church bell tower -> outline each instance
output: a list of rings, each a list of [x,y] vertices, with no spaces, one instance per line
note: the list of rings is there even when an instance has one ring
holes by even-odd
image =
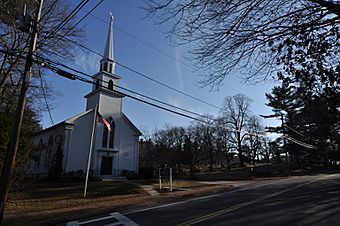
[[[114,17],[110,13],[110,21],[107,36],[106,42],[102,57],[100,61],[99,70],[93,77],[94,84],[93,84],[91,92],[84,97],[87,98],[87,103],[86,110],[94,109],[97,104],[98,106],[98,110],[103,116],[112,117],[116,116],[121,114],[122,104],[122,97],[124,96],[118,93],[118,86],[120,77],[115,74],[115,67],[113,39],[113,25]]]

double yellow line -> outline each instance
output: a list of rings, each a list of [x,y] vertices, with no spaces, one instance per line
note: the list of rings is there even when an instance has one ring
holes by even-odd
[[[224,209],[208,214],[176,225],[177,226],[187,226],[196,224],[210,219],[233,211],[262,201],[278,196],[282,194],[290,191],[313,183],[318,181],[320,180],[314,180],[316,181],[305,182],[307,183],[300,184],[291,188],[286,189],[281,191],[270,194],[259,198],[248,201],[234,206]],[[327,178],[331,176],[335,176],[330,174]]]

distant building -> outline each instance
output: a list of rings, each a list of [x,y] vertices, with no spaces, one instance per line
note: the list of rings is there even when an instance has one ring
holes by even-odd
[[[98,176],[119,176],[122,170],[129,170],[138,171],[139,157],[139,137],[141,133],[127,117],[122,111],[122,99],[124,96],[116,92],[120,77],[115,74],[115,63],[113,55],[113,36],[112,31],[113,19],[111,19],[103,57],[100,61],[100,71],[94,75],[94,81],[97,85],[93,85],[91,92],[84,97],[87,99],[86,111],[53,126],[45,129],[40,132],[33,138],[33,142],[37,145],[38,150],[32,158],[29,170],[31,174],[40,175],[47,175],[48,172],[56,157],[57,150],[62,151],[63,155],[62,166],[65,172],[81,170],[86,173],[90,145],[92,128],[95,126],[95,130],[92,151],[91,170]],[[104,124],[94,122],[94,115],[96,106],[98,107],[98,111],[111,125],[111,133]]]

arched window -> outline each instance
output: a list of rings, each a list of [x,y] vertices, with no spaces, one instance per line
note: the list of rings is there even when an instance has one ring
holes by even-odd
[[[103,137],[102,142],[102,147],[105,147],[106,149],[107,145],[108,131],[107,127],[104,125],[103,126],[103,135],[102,139]]]
[[[110,134],[109,143],[109,148],[114,148],[114,139],[115,129],[115,125],[114,120],[110,117],[111,130]]]
[[[52,165],[50,165],[53,157],[52,153],[53,151],[53,145],[54,141],[53,143],[54,138],[53,135],[50,135],[48,142],[47,151],[45,157],[45,161],[44,165],[46,169],[47,168],[51,166]]]
[[[108,88],[109,90],[113,90],[113,81],[111,80],[109,80],[108,84]]]
[[[100,71],[102,71],[102,62],[100,65]]]
[[[99,87],[99,80],[97,78],[96,82],[96,86],[95,86],[97,90]]]
[[[112,68],[113,66],[111,62],[109,65],[109,73],[112,73]]]
[[[106,61],[104,64],[104,71],[108,72],[106,71],[108,71],[108,63]]]

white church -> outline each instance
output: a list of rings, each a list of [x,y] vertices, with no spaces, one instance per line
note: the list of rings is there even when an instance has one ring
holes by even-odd
[[[34,136],[33,141],[37,146],[36,154],[32,156],[32,158],[29,170],[31,175],[38,175],[42,176],[47,175],[51,165],[56,157],[57,150],[62,150],[63,155],[62,166],[64,172],[75,172],[81,170],[86,173],[90,150],[91,148],[91,169],[95,176],[103,177],[120,176],[122,170],[130,170],[138,172],[139,162],[139,137],[141,133],[122,111],[122,99],[124,96],[116,92],[120,77],[115,74],[115,63],[113,55],[113,34],[112,30],[113,22],[113,18],[111,18],[105,47],[103,57],[100,61],[100,68],[99,72],[95,74],[93,80],[97,84],[92,86],[92,91],[84,96],[87,100],[86,111],[63,121],[51,127],[45,129]],[[96,118],[95,109],[111,124],[111,133],[104,124],[97,122]]]

